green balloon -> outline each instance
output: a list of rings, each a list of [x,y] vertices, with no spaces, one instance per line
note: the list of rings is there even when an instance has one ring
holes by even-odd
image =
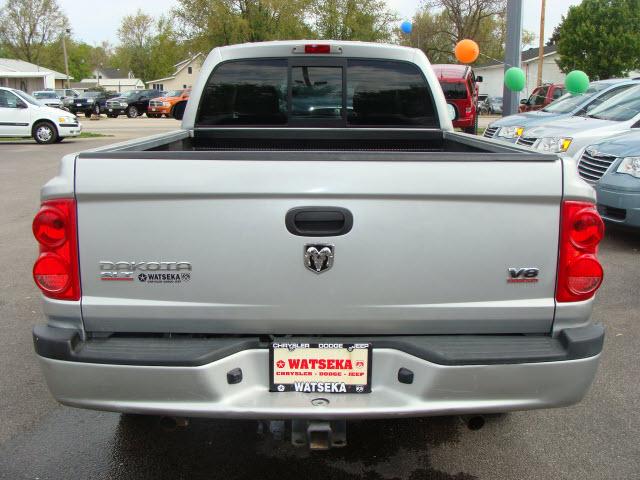
[[[525,74],[523,70],[517,67],[511,67],[505,72],[504,81],[505,85],[509,90],[518,92],[523,90],[525,86],[526,80]]]
[[[581,94],[587,91],[590,82],[589,78],[585,72],[578,70],[573,70],[566,76],[565,81],[565,86],[568,91],[573,94]]]

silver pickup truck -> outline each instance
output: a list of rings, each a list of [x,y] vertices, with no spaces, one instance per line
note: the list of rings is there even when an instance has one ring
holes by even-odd
[[[33,228],[40,250],[33,276],[43,295],[46,324],[33,329],[35,348],[51,392],[64,405],[137,414],[293,421],[293,442],[323,447],[344,445],[344,422],[349,419],[484,413],[563,406],[579,402],[595,377],[605,330],[590,321],[593,298],[604,276],[596,255],[604,226],[594,207],[594,192],[564,158],[453,131],[443,94],[423,52],[412,48],[368,43],[286,41],[215,48],[208,56],[184,114],[181,130],[63,157],[60,174],[45,185]]]

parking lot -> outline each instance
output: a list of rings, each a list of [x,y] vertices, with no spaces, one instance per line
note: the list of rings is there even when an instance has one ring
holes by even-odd
[[[348,447],[323,453],[298,449],[258,432],[257,422],[194,419],[187,428],[165,429],[156,418],[141,418],[61,407],[51,399],[34,356],[30,329],[43,320],[38,293],[30,276],[37,249],[31,233],[31,220],[39,204],[39,187],[56,173],[59,160],[64,154],[136,137],[160,133],[178,128],[175,119],[122,118],[117,119],[83,120],[84,130],[112,136],[71,140],[51,145],[37,145],[32,141],[0,142],[0,260],[6,271],[1,279],[0,318],[3,345],[0,349],[0,411],[4,412],[0,430],[0,479],[114,479],[287,478],[440,479],[636,479],[640,470],[640,355],[638,346],[640,337],[640,233],[609,227],[600,251],[605,271],[605,282],[597,298],[594,319],[607,325],[606,345],[597,378],[588,396],[578,405],[563,409],[523,412],[490,417],[482,430],[470,431],[458,417],[372,421],[348,424]]]

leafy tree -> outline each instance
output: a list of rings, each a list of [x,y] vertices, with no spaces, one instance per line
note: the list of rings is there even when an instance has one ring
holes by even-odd
[[[504,50],[504,40],[506,28],[504,16],[506,2],[491,0],[442,0],[424,2],[421,10],[417,11],[412,21],[413,27],[411,34],[407,37],[401,34],[402,43],[422,49],[433,63],[455,63],[454,48],[456,43],[466,37],[475,40],[480,46],[481,53],[491,58],[499,58]]]
[[[504,18],[506,7],[506,0],[433,0],[425,2],[425,7],[431,9],[439,10],[441,14],[448,22],[451,27],[450,34],[454,44],[461,40],[466,38],[477,39],[481,32],[483,24],[493,19],[497,16]]]
[[[168,76],[172,74],[174,69],[174,65],[184,59],[189,53],[182,43],[179,41],[178,36],[173,26],[174,22],[172,18],[165,16],[161,16],[157,21],[155,27],[155,33],[151,41],[149,49],[150,61],[145,75],[145,80],[149,80]]]
[[[559,30],[560,25],[557,25],[554,29],[551,36],[550,37],[547,41],[546,44],[547,46],[556,45],[559,41],[560,37]],[[565,19],[563,15],[562,20],[563,23]]]
[[[99,66],[109,64],[108,57],[110,53],[110,46],[105,42],[100,46],[95,47],[81,41],[78,41],[72,38],[66,38],[66,47],[68,56],[69,72],[70,77],[78,81],[84,78],[90,78],[95,68]],[[39,64],[45,67],[61,72],[65,72],[64,62],[64,58],[61,39],[57,39],[56,41],[48,43],[43,47]]]
[[[112,66],[132,71],[134,75],[143,79],[150,78],[147,74],[152,60],[149,52],[151,44],[153,40],[153,31],[155,22],[153,18],[138,8],[137,13],[123,17],[121,25],[118,30],[118,36],[120,43],[115,52]]]
[[[570,7],[567,16],[563,20],[558,29],[559,38],[557,46],[560,57],[558,64],[564,73],[576,69],[583,70],[592,79],[603,79],[626,75],[629,71],[640,67],[640,0],[585,0],[579,5]]]
[[[454,48],[458,41],[465,38],[470,38],[477,42],[480,47],[481,55],[477,63],[482,63],[489,59],[501,60],[504,56],[506,33],[506,13],[505,8],[506,2],[475,0],[451,0],[444,2],[427,2],[415,15],[412,20],[413,28],[410,36],[399,34],[403,38],[401,43],[422,49],[433,63],[455,63]],[[531,44],[535,39],[535,33],[525,30],[522,35],[522,47]]]
[[[313,0],[178,0],[178,4],[173,13],[180,23],[179,33],[188,43],[192,51],[207,51],[216,46],[238,43],[297,38],[303,38],[311,33],[305,19]]]
[[[60,9],[56,0],[7,0],[0,11],[0,42],[14,57],[34,63],[38,62],[41,54],[46,45],[56,39],[68,26],[68,19]]]
[[[450,34],[450,22],[439,12],[432,12],[428,7],[420,10],[415,14],[412,20],[412,30],[409,36],[399,33],[402,39],[401,43],[405,45],[422,49],[432,63],[450,63],[454,61],[453,49],[454,43]]]
[[[314,27],[316,36],[322,39],[353,40],[366,41],[389,41],[393,38],[394,32],[392,25],[398,21],[397,15],[387,9],[386,2],[379,0],[320,0],[315,2],[313,10],[315,17]]]

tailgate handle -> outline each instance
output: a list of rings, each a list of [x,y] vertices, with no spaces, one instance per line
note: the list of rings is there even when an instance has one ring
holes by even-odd
[[[288,211],[285,218],[285,224],[288,231],[294,235],[318,237],[321,236],[334,236],[343,235],[349,232],[353,225],[353,216],[349,210],[341,207],[332,207],[310,206],[308,207],[297,207]]]

